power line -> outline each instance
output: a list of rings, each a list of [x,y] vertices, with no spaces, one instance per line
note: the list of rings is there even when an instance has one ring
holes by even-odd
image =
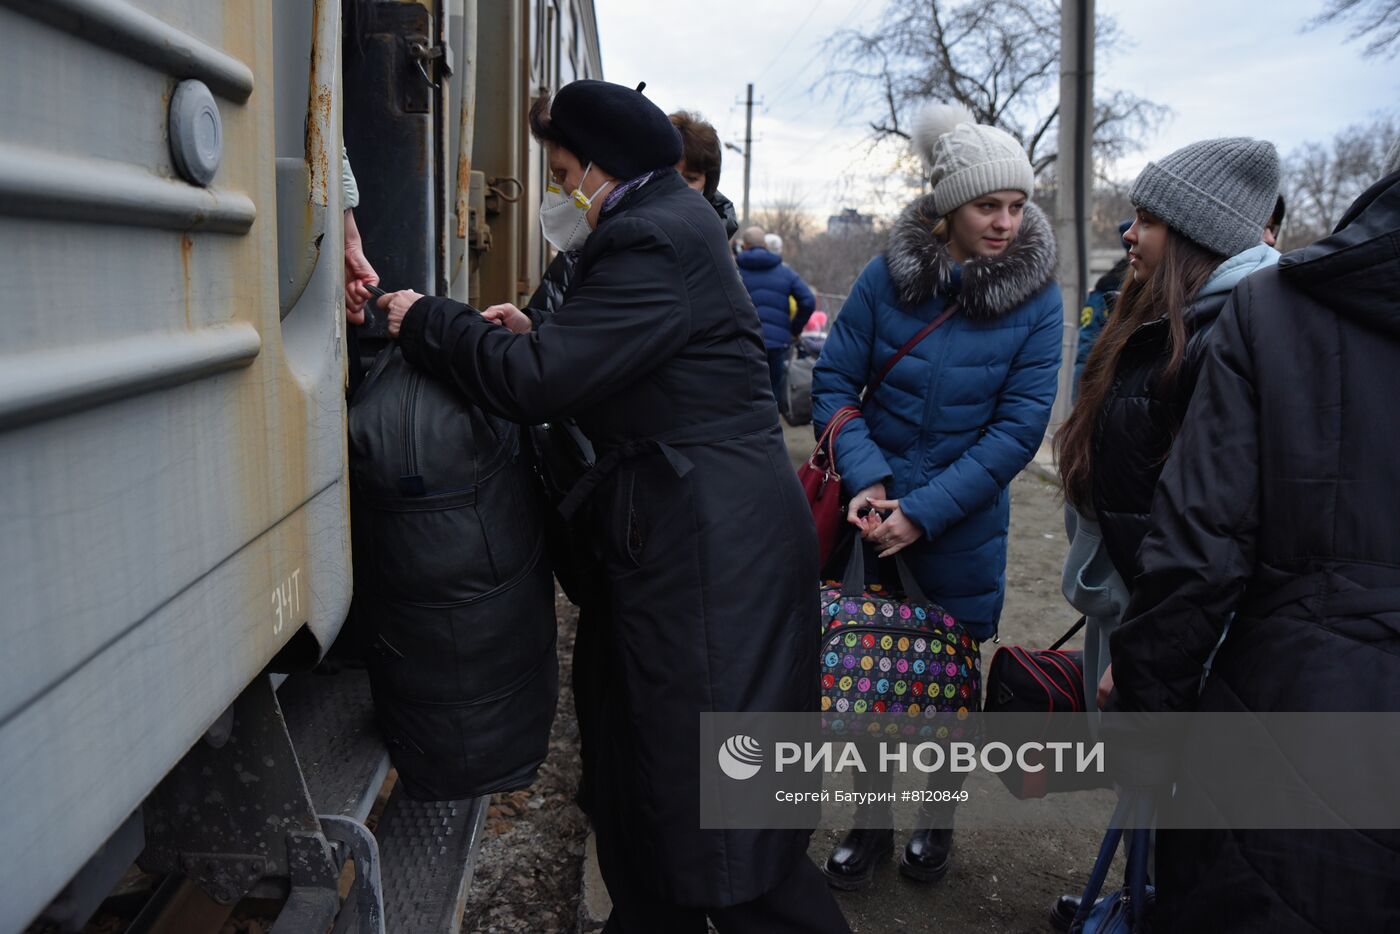
[[[810,70],[813,65],[823,61],[819,56],[813,55],[802,68],[791,77],[780,88],[778,93],[771,97],[765,112],[771,110],[779,101],[795,92],[800,93],[807,89],[803,87],[799,79]],[[869,6],[871,0],[856,0],[848,14],[837,24],[834,32],[838,32],[846,26]]]
[[[756,83],[780,60],[792,43],[810,21],[817,10],[821,7],[825,0],[818,0],[812,6],[807,15],[795,30],[790,33],[788,39],[775,56],[754,79]]]

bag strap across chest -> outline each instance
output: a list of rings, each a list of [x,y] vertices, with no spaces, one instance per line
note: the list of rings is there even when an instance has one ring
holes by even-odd
[[[874,378],[868,384],[862,396],[862,404],[870,399],[893,367],[927,337],[953,316],[959,307],[957,302],[951,302],[943,312],[932,321],[927,324],[905,343],[885,364]]]

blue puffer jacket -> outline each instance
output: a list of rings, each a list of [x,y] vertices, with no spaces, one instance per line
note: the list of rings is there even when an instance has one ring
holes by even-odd
[[[892,230],[889,250],[866,265],[835,323],[813,378],[813,416],[818,433],[841,405],[856,404],[862,388],[907,341],[957,297],[961,309],[892,368],[859,419],[844,428],[837,441],[837,465],[849,495],[879,481],[925,535],[904,552],[921,587],[982,640],[995,634],[1004,598],[1011,481],[1033,457],[1042,441],[1054,399],[1061,356],[1062,302],[1054,280],[1055,248],[1048,221],[1029,203],[1018,235],[1003,256],[957,264],[930,231],[939,218],[928,195],[907,208]]]
[[[769,351],[786,349],[792,342],[794,335],[800,332],[815,308],[815,296],[794,270],[782,263],[780,257],[763,248],[751,248],[743,251],[737,259],[740,275],[758,313],[765,345]],[[790,316],[789,295],[797,299],[796,317]]]

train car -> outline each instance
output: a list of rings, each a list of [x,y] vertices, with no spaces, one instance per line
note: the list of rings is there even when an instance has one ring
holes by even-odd
[[[5,334],[0,350],[0,640],[0,932],[80,930],[135,862],[154,886],[133,926],[198,931],[177,919],[181,904],[266,904],[278,931],[456,930],[485,802],[418,803],[391,796],[373,836],[364,824],[388,768],[359,671],[311,671],[336,641],[352,597],[345,432],[348,356],[343,297],[342,140],[361,184],[360,227],[383,284],[489,302],[521,299],[536,283],[546,255],[536,227],[544,163],[524,120],[533,95],[602,70],[592,0],[0,0],[0,246]],[[382,316],[357,335],[368,352],[382,335]]]

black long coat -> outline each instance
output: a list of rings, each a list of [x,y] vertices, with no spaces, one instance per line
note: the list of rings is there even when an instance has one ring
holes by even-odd
[[[704,711],[813,711],[817,701],[817,549],[811,517],[785,449],[755,313],[728,252],[722,221],[705,199],[669,170],[626,196],[589,237],[562,305],[531,333],[518,336],[482,321],[459,303],[422,298],[404,318],[400,341],[410,362],[457,384],[476,403],[521,422],[573,415],[595,445],[601,465],[610,465],[581,514],[601,542],[613,603],[603,637],[612,666],[599,679],[601,719],[593,817],[600,830],[625,840],[633,877],[664,900],[708,908],[746,902],[775,887],[804,855],[808,833],[793,831],[700,831],[699,716]]]
[[[1129,709],[1245,711],[1400,711],[1400,512],[1395,489],[1400,442],[1395,409],[1400,383],[1400,172],[1364,193],[1331,236],[1244,280],[1216,324],[1199,384],[1161,483],[1139,558],[1144,566],[1121,628],[1111,637],[1112,661],[1120,705]],[[1393,931],[1400,918],[1400,836],[1396,831],[1272,832],[1230,831],[1160,833],[1157,864],[1162,919],[1155,931]],[[1369,774],[1397,776],[1400,751],[1389,741],[1351,750]],[[1189,737],[1180,794],[1211,795],[1210,764],[1194,757]],[[1196,692],[1203,664],[1233,612],[1237,612],[1199,699]]]

